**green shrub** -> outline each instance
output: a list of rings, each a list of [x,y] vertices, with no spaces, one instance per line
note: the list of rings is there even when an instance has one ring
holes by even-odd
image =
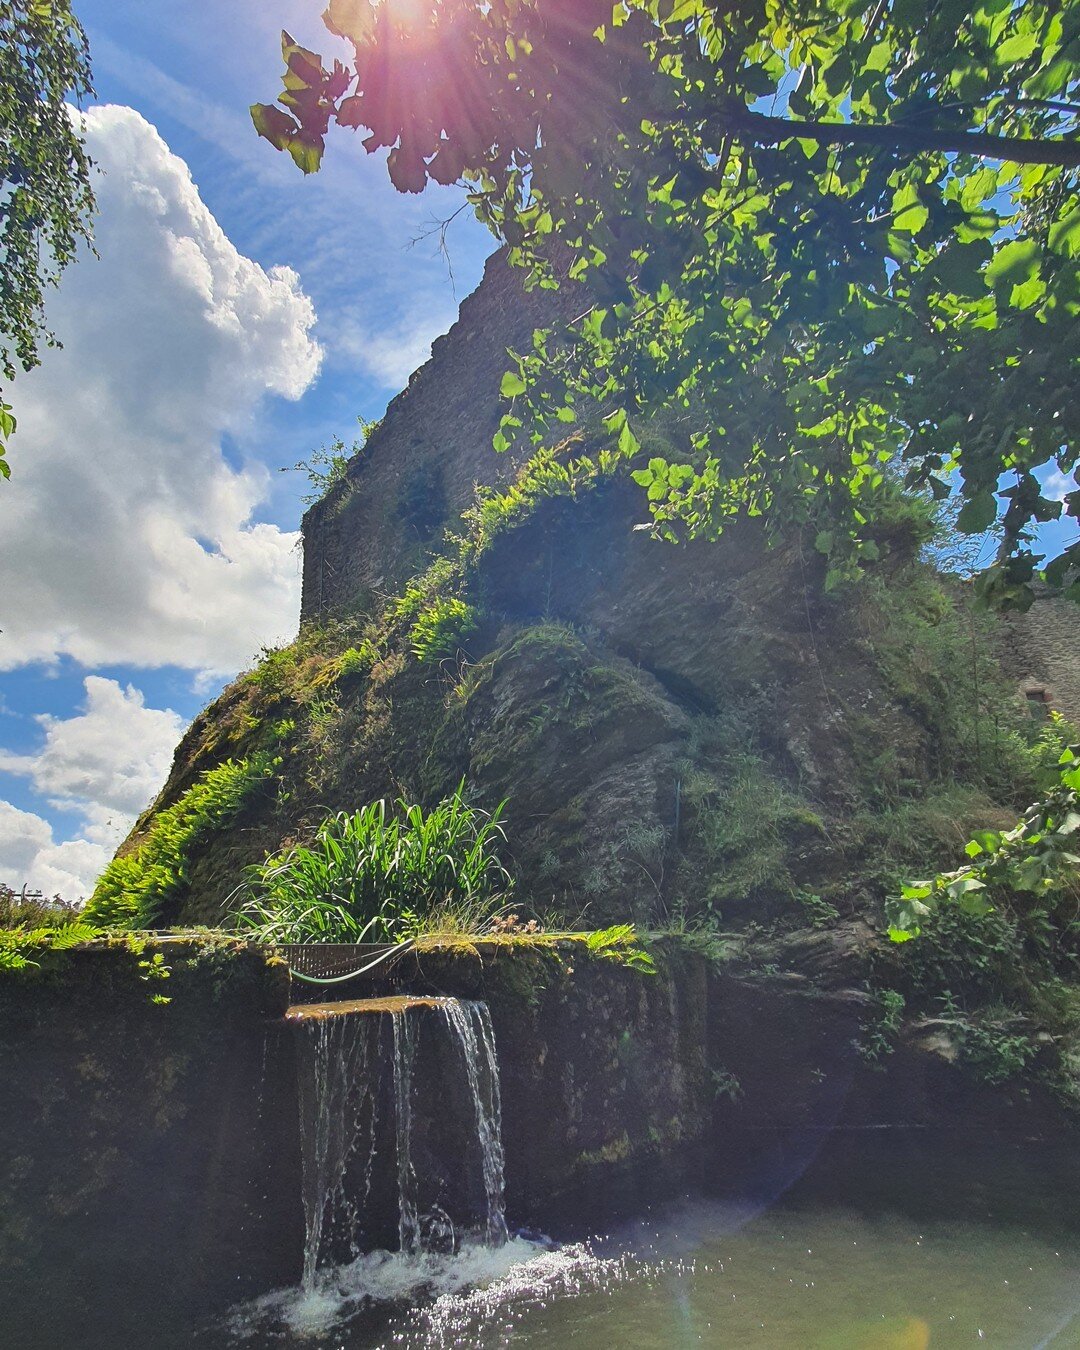
[[[459,580],[459,569],[450,558],[437,558],[426,571],[409,582],[401,596],[391,601],[386,610],[386,620],[392,624],[405,620],[413,620],[423,610],[428,607]]]
[[[351,673],[378,658],[377,650],[363,631],[364,625],[359,619],[352,618],[320,623],[305,623],[292,643],[274,648],[262,648],[256,666],[243,677],[244,681],[260,690],[268,699],[288,699],[295,702],[304,702],[344,674]]]
[[[747,751],[731,754],[716,775],[692,770],[682,786],[693,847],[700,851],[709,879],[709,901],[714,903],[743,898],[762,890],[790,894],[793,885],[788,868],[787,830],[805,811],[804,803],[775,776],[761,758]]]
[[[380,658],[383,653],[371,639],[363,638],[357,644],[346,649],[337,659],[337,678],[346,678],[358,675],[367,674]]]
[[[605,929],[589,932],[585,937],[586,948],[592,957],[611,961],[644,974],[656,974],[656,967],[652,957],[641,945],[635,927],[629,924],[618,924]]]
[[[541,449],[524,464],[514,482],[503,488],[481,490],[476,506],[462,513],[468,527],[468,535],[462,542],[463,561],[474,561],[487,550],[498,536],[523,524],[543,500],[561,497],[573,499],[595,487],[600,479],[613,473],[616,461],[609,452],[603,452],[594,460],[585,455],[568,459],[569,449],[581,445],[581,438],[577,437],[554,449]]]
[[[981,1080],[993,1085],[1021,1076],[1037,1056],[1039,1047],[1031,1034],[1025,1018],[1005,1008],[995,1017],[987,1013],[979,1020],[958,1019],[954,1027],[961,1058]]]
[[[903,1025],[906,998],[898,991],[888,988],[870,990],[874,1000],[867,1017],[861,1027],[862,1039],[856,1043],[859,1050],[868,1061],[875,1062],[892,1053],[895,1048],[896,1040]]]
[[[795,898],[804,911],[807,921],[812,928],[819,929],[828,928],[840,918],[838,908],[819,894],[804,888],[796,891]]]
[[[105,869],[83,913],[87,920],[98,925],[134,928],[153,926],[168,903],[182,893],[189,858],[208,837],[234,817],[253,788],[272,774],[276,762],[263,754],[248,759],[226,762],[206,772],[177,802],[156,814],[146,838],[129,853],[112,861]]]
[[[1014,919],[1002,911],[974,915],[956,907],[944,906],[926,918],[919,940],[882,955],[894,968],[893,980],[924,1000],[946,988],[955,991],[960,998],[975,1003],[999,1000],[1015,995],[1028,978],[1023,937]]]
[[[902,886],[900,896],[890,900],[887,907],[891,939],[900,943],[918,936],[925,921],[942,905],[952,905],[976,917],[990,913],[996,903],[1006,903],[1019,913],[1040,913],[1048,919],[1069,900],[1073,914],[1080,895],[1080,752],[1066,747],[1059,755],[1056,784],[1028,809],[1012,831],[981,830],[965,846],[968,865]]]
[[[499,841],[506,841],[501,819],[504,802],[491,815],[465,803],[463,782],[454,794],[429,810],[398,800],[396,814],[381,799],[354,813],[340,813],[322,822],[311,845],[297,845],[272,856],[251,870],[247,899],[234,916],[238,927],[256,940],[281,944],[394,940],[416,931],[423,917],[440,909],[460,915],[464,908],[481,917],[494,915],[510,893],[513,881],[496,854]]]
[[[978,787],[998,801],[1019,804],[1034,795],[1049,753],[1017,696],[1014,684],[1003,675],[996,643],[996,617],[978,610],[969,591],[957,582],[947,586],[928,568],[915,566],[891,577],[866,576],[855,594],[856,621],[891,694],[926,728],[934,752],[933,775],[939,780]],[[865,797],[892,804],[922,789],[922,784],[904,778],[902,758],[889,746],[882,760],[869,755],[861,768]],[[871,718],[865,726],[867,745],[879,743]]]
[[[338,436],[328,445],[315,450],[309,460],[302,460],[291,466],[283,466],[279,472],[303,472],[309,481],[309,490],[301,495],[301,501],[309,506],[321,500],[334,488],[348,481],[348,466],[351,460],[363,453],[369,438],[379,426],[381,419],[369,421],[357,416],[360,434],[349,446],[342,437]]]
[[[48,897],[25,886],[19,891],[0,883],[0,931],[14,929],[57,928],[80,921],[83,912],[77,902],[66,900],[58,895]]]

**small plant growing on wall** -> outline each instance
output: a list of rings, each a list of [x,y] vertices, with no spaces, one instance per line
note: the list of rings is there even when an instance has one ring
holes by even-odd
[[[452,908],[463,926],[482,926],[504,907],[514,884],[497,851],[506,838],[501,819],[505,802],[489,813],[467,803],[462,782],[453,794],[428,810],[400,799],[392,805],[381,799],[352,813],[342,812],[323,821],[310,844],[299,844],[273,855],[251,870],[246,898],[234,916],[239,929],[256,940],[275,943],[391,941],[413,934],[425,916]]]

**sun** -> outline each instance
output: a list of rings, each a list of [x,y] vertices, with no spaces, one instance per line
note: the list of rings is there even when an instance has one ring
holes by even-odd
[[[430,28],[438,8],[434,0],[331,0],[323,15],[324,24],[331,32],[361,47],[374,39],[381,20],[389,19],[395,28],[412,35],[419,35]]]

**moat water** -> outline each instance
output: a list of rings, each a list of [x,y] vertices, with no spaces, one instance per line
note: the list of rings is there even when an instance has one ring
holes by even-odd
[[[675,1350],[679,1347],[789,1347],[793,1350],[940,1350],[946,1347],[1080,1348],[1080,1240],[1061,1244],[1021,1229],[944,1222],[920,1223],[895,1215],[871,1219],[842,1210],[778,1208],[758,1215],[706,1201],[687,1201],[655,1217],[592,1240],[553,1248],[517,1237],[498,1249],[472,1247],[453,1257],[374,1255],[322,1274],[316,1288],[271,1296],[237,1312],[198,1339],[203,1347],[304,1347],[308,1350],[376,1350],[376,1346],[432,1350],[526,1346],[548,1350]]]
[[[398,1250],[366,1252],[356,1242],[372,1177],[377,1132],[367,1089],[371,1056],[379,1052],[378,1022],[329,1010],[302,1020],[304,1080],[301,1085],[306,1240],[303,1282],[236,1308],[193,1336],[199,1350],[489,1350],[520,1345],[549,1350],[674,1350],[692,1346],[805,1350],[932,1350],[971,1346],[1005,1350],[1080,1349],[1080,1227],[1058,1213],[1044,1231],[1000,1221],[952,1219],[948,1196],[886,1140],[844,1144],[831,1176],[850,1185],[818,1188],[751,1205],[688,1197],[606,1234],[559,1244],[535,1234],[509,1233],[504,1218],[498,1063],[488,1010],[483,1004],[441,999],[390,1005],[393,1036],[383,1048],[393,1065],[391,1125],[397,1162]],[[438,1206],[426,1214],[415,1166],[413,1097],[419,1044],[432,1036],[464,1085],[452,1168],[472,1180],[473,1203],[458,1214]],[[1042,1193],[1037,1158],[1013,1156],[1011,1166],[975,1166],[982,1203],[964,1212],[1005,1215],[1021,1192]],[[859,1213],[830,1203],[841,1190],[866,1202]],[[922,1189],[924,1206],[905,1210],[901,1198]],[[348,1240],[328,1244],[326,1234],[336,1229]]]

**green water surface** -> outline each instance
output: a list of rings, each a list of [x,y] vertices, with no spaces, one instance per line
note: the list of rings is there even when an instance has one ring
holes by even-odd
[[[325,1272],[318,1292],[304,1296],[280,1296],[240,1315],[208,1343],[254,1347],[303,1346],[310,1350],[374,1350],[379,1347],[437,1350],[524,1346],[542,1350],[677,1350],[681,1347],[789,1347],[793,1350],[939,1350],[951,1347],[1080,1348],[1080,1239],[1058,1242],[1019,1228],[889,1217],[870,1219],[837,1209],[778,1209],[758,1215],[699,1200],[608,1236],[548,1251],[519,1239],[498,1253],[471,1251],[444,1258],[367,1257],[338,1271]]]

